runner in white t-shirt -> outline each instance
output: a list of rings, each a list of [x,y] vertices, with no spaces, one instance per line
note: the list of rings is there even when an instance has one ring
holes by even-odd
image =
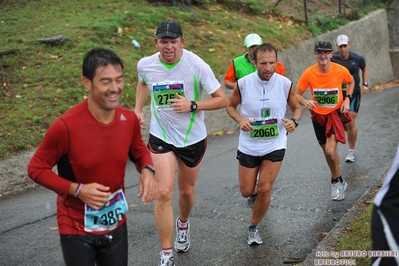
[[[156,32],[155,44],[159,51],[151,56],[141,59],[137,66],[139,81],[137,86],[135,111],[140,120],[143,129],[145,125],[142,109],[149,95],[151,96],[151,113],[150,136],[148,144],[156,171],[155,175],[159,186],[159,193],[155,202],[154,213],[162,248],[159,265],[174,265],[172,242],[174,227],[176,227],[176,238],[174,244],[175,250],[179,252],[186,252],[190,246],[190,231],[189,216],[195,200],[195,183],[199,172],[202,159],[206,149],[207,139],[207,133],[204,121],[204,110],[213,110],[227,107],[228,100],[220,84],[209,66],[200,57],[189,51],[184,49],[184,40],[182,30],[179,24],[173,20],[164,20],[159,25]],[[179,209],[179,216],[174,222],[172,203],[176,166],[176,162],[178,167]],[[203,100],[204,90],[213,97]]]

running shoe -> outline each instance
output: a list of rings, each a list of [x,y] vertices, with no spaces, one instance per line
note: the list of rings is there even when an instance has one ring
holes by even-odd
[[[257,244],[258,245],[262,244],[263,242],[261,238],[258,230],[257,227],[248,227],[248,232],[247,230],[248,236],[248,244],[251,245]]]
[[[189,221],[187,221],[187,228],[183,229],[179,229],[178,222],[179,218],[177,218],[176,221],[176,238],[174,244],[175,250],[178,252],[187,252],[190,247],[191,242],[190,235],[190,228]]]
[[[334,201],[339,201],[344,199],[345,197],[345,191],[347,187],[347,183],[344,178],[342,183],[338,181],[331,184],[331,199]]]
[[[251,195],[247,198],[248,207],[249,206],[252,210],[253,208],[253,206],[255,201],[258,194],[256,193]]]
[[[164,256],[164,254],[161,250],[160,257],[160,261],[158,265],[159,266],[175,266],[174,261],[174,257],[172,256]]]
[[[346,162],[355,162],[356,159],[354,150],[349,150],[346,157]]]

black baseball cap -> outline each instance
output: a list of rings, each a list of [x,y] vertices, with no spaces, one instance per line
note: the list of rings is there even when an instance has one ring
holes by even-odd
[[[156,36],[158,39],[167,37],[171,38],[176,39],[182,36],[183,35],[182,30],[179,24],[174,20],[163,20],[159,25],[156,32]]]
[[[330,42],[326,40],[321,40],[323,41],[317,41],[314,46],[314,51],[319,51],[317,50],[326,51],[333,51],[332,46],[332,44]]]

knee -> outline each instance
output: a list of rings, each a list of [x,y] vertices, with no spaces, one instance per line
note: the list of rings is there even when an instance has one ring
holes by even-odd
[[[327,146],[324,152],[327,159],[334,159],[336,155],[336,153],[335,149],[331,148],[327,148]]]
[[[171,201],[173,196],[173,190],[169,188],[166,187],[164,188],[159,187],[157,198],[158,201],[164,202]]]
[[[194,188],[193,187],[189,189],[185,188],[187,189],[181,189],[180,191],[180,195],[182,198],[189,199],[193,196],[194,192]]]
[[[259,185],[258,188],[258,193],[259,197],[261,195],[269,195],[271,193],[272,185],[273,184],[267,184],[263,185]]]

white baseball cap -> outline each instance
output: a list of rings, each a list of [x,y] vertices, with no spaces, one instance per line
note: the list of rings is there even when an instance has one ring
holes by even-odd
[[[346,35],[339,35],[336,40],[337,45],[339,46],[343,45],[347,45],[349,42],[349,37]]]
[[[261,45],[263,42],[262,38],[257,34],[252,33],[252,34],[247,35],[244,41],[244,45],[246,48],[250,48],[252,46],[257,45]]]

